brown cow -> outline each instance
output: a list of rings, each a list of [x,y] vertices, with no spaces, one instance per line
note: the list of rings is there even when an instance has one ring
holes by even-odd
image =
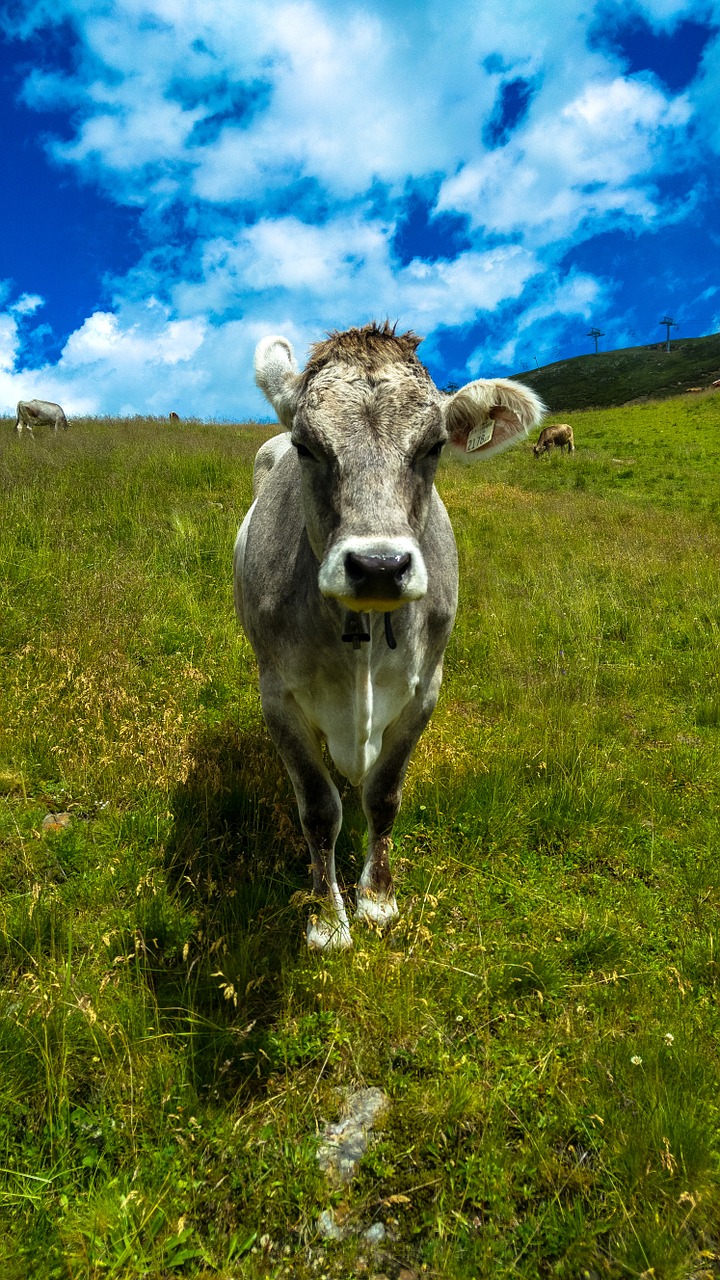
[[[552,448],[557,447],[561,449],[566,445],[569,453],[574,452],[574,439],[572,427],[568,424],[559,424],[549,426],[543,429],[532,450],[537,458],[543,453],[549,452]]]
[[[179,415],[175,411],[171,411],[169,415],[169,421],[179,421]]]

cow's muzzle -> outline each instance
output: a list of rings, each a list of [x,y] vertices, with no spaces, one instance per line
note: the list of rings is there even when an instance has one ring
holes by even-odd
[[[421,552],[416,542],[408,537],[373,539],[351,536],[338,541],[321,564],[319,583],[322,594],[336,599],[348,609],[358,612],[395,610],[412,600],[422,598],[427,590],[427,572]]]
[[[363,555],[353,552],[348,552],[345,559],[345,568],[348,580],[353,585],[358,597],[365,601],[376,600],[386,603],[399,600],[402,593],[403,583],[408,573],[411,563],[410,553],[395,555]]]

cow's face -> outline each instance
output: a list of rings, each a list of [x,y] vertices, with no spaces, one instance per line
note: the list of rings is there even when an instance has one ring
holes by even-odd
[[[539,413],[539,401],[524,405],[524,420],[494,392],[501,383],[473,383],[451,398],[441,395],[414,353],[417,339],[370,327],[334,337],[315,348],[305,374],[298,375],[290,346],[283,338],[264,339],[256,353],[256,378],[290,432],[300,469],[304,513],[309,541],[320,565],[318,581],[322,594],[355,611],[395,609],[426,594],[428,583],[420,542],[428,516],[439,455],[448,440],[462,450],[493,452],[523,433]],[[503,384],[513,405],[527,393],[515,384]]]
[[[348,370],[330,366],[311,379],[299,402],[292,423],[291,438],[298,455],[308,538],[320,563],[319,582],[321,593],[354,610],[389,610],[423,596],[427,589],[427,573],[419,542],[427,520],[438,457],[447,439],[438,393],[428,377],[395,365],[386,377],[348,377]]]

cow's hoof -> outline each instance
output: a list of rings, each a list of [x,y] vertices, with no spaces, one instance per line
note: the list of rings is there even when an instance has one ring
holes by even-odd
[[[337,951],[348,950],[352,948],[352,940],[347,920],[335,918],[328,919],[318,915],[309,918],[306,935],[308,949],[316,951]]]
[[[358,892],[356,906],[356,919],[363,921],[376,928],[382,930],[386,929],[399,914],[394,894],[385,897],[371,892]]]

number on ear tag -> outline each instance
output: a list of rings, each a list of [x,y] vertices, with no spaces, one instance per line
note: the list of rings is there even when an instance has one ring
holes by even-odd
[[[495,424],[492,419],[488,419],[487,421],[476,426],[468,435],[466,445],[466,452],[471,452],[480,448],[492,439]]]

